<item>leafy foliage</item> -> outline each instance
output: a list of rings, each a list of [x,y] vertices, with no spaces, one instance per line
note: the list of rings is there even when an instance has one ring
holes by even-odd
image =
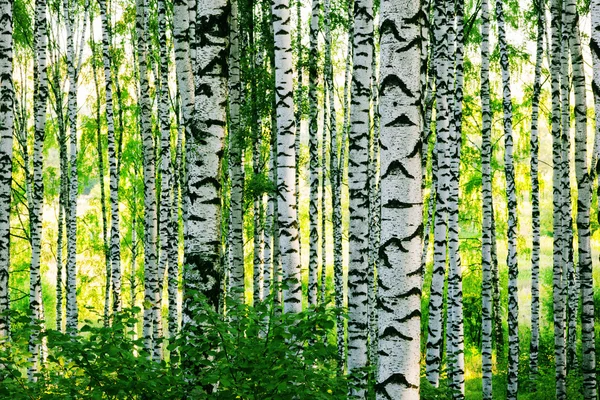
[[[345,398],[348,386],[346,378],[337,375],[336,348],[324,339],[334,326],[337,310],[323,307],[312,307],[299,314],[283,314],[271,299],[252,307],[237,303],[231,298],[226,298],[227,312],[225,316],[210,308],[203,299],[199,299],[201,307],[194,320],[187,324],[183,334],[168,345],[171,360],[157,363],[143,350],[143,339],[134,339],[139,309],[127,309],[114,317],[110,327],[98,326],[101,321],[88,321],[75,336],[52,330],[43,331],[38,339],[47,345],[46,361],[34,381],[27,381],[26,371],[29,366],[28,340],[32,329],[40,329],[27,314],[12,313],[13,334],[10,340],[0,346],[0,397],[15,399],[208,399],[281,399],[285,398],[318,399]]]

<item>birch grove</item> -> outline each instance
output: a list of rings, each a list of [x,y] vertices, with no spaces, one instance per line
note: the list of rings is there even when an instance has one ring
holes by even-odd
[[[600,139],[600,1],[322,0],[138,0],[108,1],[70,0],[0,1],[0,398],[256,399],[547,399],[597,399],[595,269],[599,247]]]

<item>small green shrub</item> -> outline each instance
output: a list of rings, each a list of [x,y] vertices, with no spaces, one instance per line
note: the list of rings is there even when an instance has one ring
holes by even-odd
[[[143,339],[132,339],[140,309],[125,310],[114,316],[110,327],[100,326],[101,321],[87,322],[74,337],[55,330],[43,330],[38,340],[47,345],[47,357],[33,380],[27,380],[27,369],[31,366],[28,345],[31,329],[39,329],[26,314],[12,315],[11,339],[0,345],[0,398],[21,399],[228,399],[328,399],[345,398],[349,386],[347,377],[338,375],[337,349],[325,339],[334,328],[338,310],[321,306],[309,308],[298,314],[282,314],[270,299],[253,307],[237,303],[231,298],[226,298],[227,312],[226,317],[210,308],[199,295],[196,300],[199,305],[196,315],[180,336],[169,343],[169,361],[155,362],[143,349]]]

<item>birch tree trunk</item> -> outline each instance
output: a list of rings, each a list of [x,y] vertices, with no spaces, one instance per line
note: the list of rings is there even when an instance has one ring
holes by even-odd
[[[462,286],[462,270],[459,251],[459,199],[460,161],[462,138],[462,110],[464,74],[463,66],[464,50],[464,6],[463,2],[456,2],[456,49],[455,58],[456,62],[455,69],[456,79],[454,87],[454,107],[451,111],[453,122],[451,128],[450,139],[452,143],[450,150],[451,165],[450,196],[448,204],[449,223],[448,230],[449,271],[448,286],[452,288],[452,296],[449,300],[449,305],[452,310],[452,318],[449,330],[452,343],[453,379],[452,387],[455,399],[463,399],[465,390],[464,373],[464,338],[463,315]]]
[[[157,222],[155,175],[155,151],[152,134],[150,94],[149,92],[147,55],[148,5],[144,0],[136,0],[136,26],[140,89],[139,102],[140,112],[140,128],[142,140],[144,165],[143,173],[144,179],[144,306],[143,328],[144,348],[151,355],[154,349],[153,336],[153,324],[158,322],[154,320],[153,305],[155,301],[155,291],[158,283],[157,258],[156,250]]]
[[[12,30],[13,2],[9,0],[2,0],[0,4],[0,26],[4,27],[0,31],[0,341],[9,336],[9,323],[8,318],[4,313],[10,309],[9,278],[10,254],[10,214],[13,146],[14,110],[14,90],[12,73],[13,69],[13,47]]]
[[[252,164],[254,177],[260,177],[262,168],[262,122],[259,112],[259,95],[264,89],[258,81],[260,70],[263,66],[260,54],[262,50],[255,40],[255,18],[254,14],[255,6],[254,0],[250,0],[248,5],[250,10],[248,18],[249,58],[250,81],[251,109],[251,130],[253,146],[252,150]],[[264,260],[265,246],[263,192],[261,191],[254,194],[253,209],[254,230],[253,235],[253,261],[254,273],[253,296],[254,304],[256,304],[264,298],[264,286],[265,274],[270,278],[270,272],[265,271],[265,264]]]
[[[66,310],[66,325],[67,331],[76,332],[78,325],[78,311],[76,295],[76,285],[77,269],[76,262],[77,220],[77,201],[78,187],[77,164],[77,74],[75,67],[75,59],[73,39],[74,11],[69,0],[63,0],[63,7],[67,36],[67,72],[69,84],[68,103],[68,112],[70,139],[69,162],[70,166],[69,177],[69,197],[66,209],[67,241],[67,260],[66,271],[67,287]]]
[[[566,299],[565,325],[567,326],[567,339],[566,360],[567,372],[573,369],[578,369],[577,350],[577,311],[579,299],[579,290],[573,258],[573,247],[574,243],[571,193],[570,142],[571,138],[570,129],[571,122],[570,101],[570,95],[571,83],[569,77],[569,58],[570,48],[569,43],[574,33],[575,8],[569,9],[567,0],[562,2],[562,17],[563,15],[561,50],[561,80],[562,114],[562,142],[563,148],[562,153],[563,195],[563,217],[564,247],[563,251],[564,267],[564,278],[566,283],[564,287]]]
[[[320,0],[313,0],[310,23],[310,32],[309,71],[309,142],[310,164],[309,168],[310,182],[310,198],[309,215],[310,233],[309,244],[310,248],[308,272],[308,288],[307,299],[309,305],[317,305],[317,287],[318,289],[317,274],[319,267],[318,251],[319,238],[323,236],[319,231],[318,211],[319,193],[319,166],[318,143],[318,122],[319,116],[318,105],[318,87],[320,83],[318,63],[319,51],[318,44],[319,22],[321,11],[321,4]]]
[[[275,79],[277,123],[277,155],[278,223],[279,243],[284,281],[286,285],[283,290],[284,312],[300,312],[302,308],[302,291],[300,271],[299,242],[297,210],[297,196],[295,182],[296,163],[294,138],[295,134],[294,106],[293,101],[293,73],[292,52],[290,30],[290,11],[289,0],[273,0],[272,7],[273,26],[275,49]]]
[[[170,262],[170,249],[173,235],[171,219],[172,205],[172,194],[171,155],[170,95],[168,85],[169,77],[168,63],[169,59],[167,41],[167,5],[161,0],[158,4],[158,14],[160,58],[160,78],[158,82],[158,115],[160,131],[160,173],[161,177],[159,227],[160,225],[160,253],[157,274],[157,284],[155,288],[153,305],[154,319],[154,348],[153,357],[158,363],[163,357],[162,344],[157,339],[163,337],[162,326],[162,301],[164,277]]]
[[[35,115],[33,154],[33,175],[29,218],[30,218],[31,252],[30,277],[29,307],[33,324],[41,321],[43,316],[43,310],[41,286],[40,256],[41,252],[42,217],[43,194],[44,190],[43,173],[43,147],[45,136],[46,112],[48,93],[47,66],[47,13],[45,0],[37,0],[35,4],[34,57],[34,117]],[[37,342],[40,330],[36,327],[32,330],[29,342],[29,350],[32,364],[28,369],[28,379],[33,380],[38,368],[39,345]]]
[[[301,1],[295,0],[296,8],[296,44],[297,48],[296,50],[297,62],[296,66],[297,78],[294,95],[295,115],[295,134],[294,138],[295,160],[295,181],[296,203],[296,212],[299,216],[299,206],[301,194],[300,189],[300,177],[301,173],[300,158],[300,147],[301,125],[303,114],[303,69],[304,69],[302,37],[302,22]],[[301,238],[302,234],[299,224],[298,227],[298,243],[299,241],[298,251],[300,263],[300,269],[302,262],[302,242]]]
[[[58,214],[56,261],[57,266],[56,279],[56,329],[63,333],[63,327],[64,315],[63,311],[64,305],[64,295],[63,291],[64,283],[64,255],[65,217],[65,210],[68,198],[68,185],[69,185],[67,137],[66,132],[66,121],[64,115],[64,100],[62,84],[60,63],[57,61],[60,51],[55,39],[54,44],[50,46],[50,62],[52,66],[49,79],[49,92],[54,95],[50,98],[50,104],[54,111],[57,122],[56,137],[59,147],[59,158],[60,174]]]
[[[349,234],[348,297],[348,374],[354,374],[357,386],[350,391],[350,397],[365,398],[367,376],[363,371],[367,364],[368,309],[369,226],[368,222],[369,202],[369,183],[368,178],[369,156],[370,107],[373,48],[373,4],[371,0],[355,0],[354,5],[354,25],[352,41],[353,45],[352,96],[350,115],[349,154],[348,180],[350,201],[349,206],[350,221]]]
[[[545,15],[545,10],[538,5],[537,12],[537,34],[536,57],[532,103],[531,138],[530,140],[531,158],[530,165],[531,171],[532,233],[533,231],[531,259],[532,263],[531,271],[531,290],[532,294],[531,309],[531,328],[530,351],[530,378],[534,384],[532,390],[537,391],[537,377],[539,372],[538,363],[539,335],[539,314],[540,310],[539,297],[540,240],[540,218],[539,199],[540,195],[539,184],[539,169],[538,165],[539,141],[538,131],[539,113],[539,106],[541,87],[541,71],[543,59],[543,55]]]
[[[108,157],[110,179],[109,184],[109,197],[111,212],[110,235],[110,249],[108,254],[110,255],[112,289],[113,297],[113,311],[117,312],[121,310],[121,277],[120,254],[120,235],[119,198],[118,194],[119,182],[119,174],[117,156],[117,148],[115,140],[115,130],[113,109],[111,59],[110,53],[111,39],[111,28],[108,19],[106,4],[106,0],[99,0],[102,25],[103,58],[105,86],[105,108],[107,125]]]
[[[343,296],[344,294],[342,244],[342,229],[341,198],[339,188],[341,181],[340,163],[338,157],[337,123],[335,103],[335,91],[334,87],[332,57],[333,52],[332,48],[330,24],[331,12],[331,7],[330,0],[325,0],[325,76],[325,81],[328,93],[329,109],[329,116],[328,127],[330,138],[330,167],[329,174],[331,190],[333,237],[334,277],[335,307],[341,309],[344,305]],[[344,319],[339,315],[336,322],[337,328],[338,366],[342,372],[345,364],[345,338]]]
[[[492,305],[493,300],[492,295],[492,237],[495,233],[492,229],[493,224],[491,158],[492,153],[491,138],[492,112],[490,106],[490,89],[489,68],[490,62],[489,43],[490,33],[489,0],[482,0],[482,6],[481,17],[482,21],[481,30],[482,39],[481,44],[481,98],[482,120],[482,147],[481,151],[482,175],[482,290],[482,381],[483,400],[492,400],[492,336],[492,316],[493,312]]]
[[[377,267],[379,263],[380,227],[381,218],[379,169],[380,159],[380,135],[378,107],[379,102],[378,91],[378,82],[376,48],[375,44],[379,38],[374,31],[374,39],[371,44],[373,48],[372,52],[371,81],[371,103],[372,111],[369,141],[369,165],[368,170],[369,188],[369,240],[367,281],[368,299],[368,327],[369,341],[367,354],[369,365],[377,366],[377,314],[376,303],[377,287],[375,279]]]
[[[560,38],[561,14],[560,1],[552,0],[551,5],[551,76],[552,98],[552,117],[551,121],[553,144],[553,204],[554,208],[553,221],[554,240],[553,251],[553,286],[555,365],[556,393],[556,399],[561,400],[566,398],[566,371],[565,334],[564,320],[561,316],[564,312],[563,281],[563,257],[562,253],[564,240],[562,239],[561,192],[561,184],[562,176],[561,172],[562,152],[560,114],[561,108],[560,99],[561,49]]]
[[[570,0],[567,4],[569,12],[575,16],[571,30],[572,34],[570,41],[575,99],[575,162],[578,191],[577,212],[579,279],[582,301],[581,321],[582,325],[582,368],[585,399],[594,399],[596,395],[595,352],[594,309],[592,266],[593,268],[590,234],[591,179],[588,168],[587,139],[587,113],[586,84],[579,26],[579,15],[574,1]],[[577,358],[577,352],[573,355]]]
[[[320,174],[321,198],[321,202],[320,206],[321,210],[321,259],[320,296],[319,300],[321,305],[325,305],[326,295],[327,263],[327,234],[326,230],[327,212],[327,187],[327,147],[328,139],[327,134],[329,130],[328,124],[330,109],[326,107],[328,95],[327,83],[324,82],[323,114],[322,121],[323,128],[321,138],[321,152],[320,165],[321,169]],[[324,66],[326,72],[328,67]]]
[[[192,74],[190,52],[191,54],[189,37],[190,31],[190,19],[189,6],[187,0],[176,0],[173,4],[173,33],[175,56],[176,73],[179,93],[181,101],[181,108],[182,122],[185,133],[185,150],[179,149],[181,155],[178,162],[179,178],[181,201],[182,205],[184,241],[184,265],[185,265],[187,245],[188,220],[189,216],[188,214],[187,164],[189,161],[186,157],[186,166],[184,169],[181,161],[187,154],[188,140],[192,140],[194,107],[194,80]],[[176,288],[175,282],[170,281],[170,293],[175,292]],[[183,317],[182,325],[189,323],[190,314],[189,313],[187,322]],[[189,273],[184,267],[183,273],[184,277]],[[212,285],[219,286],[219,282],[215,281]],[[177,326],[171,322],[170,327]],[[180,139],[179,146],[183,145]],[[171,321],[177,320],[175,318],[171,318]],[[181,313],[184,314],[185,310],[184,308]],[[183,305],[189,307],[191,304]]]
[[[376,399],[415,399],[419,398],[420,362],[421,268],[420,264],[422,223],[421,166],[421,126],[420,91],[419,2],[407,1],[399,4],[385,0],[381,2],[380,17],[381,53],[379,114],[381,118],[381,232],[380,262],[378,269],[378,332],[379,352],[376,391]]]
[[[426,375],[429,382],[437,387],[439,383],[442,337],[443,330],[442,323],[444,281],[446,268],[447,234],[447,208],[450,178],[450,162],[447,151],[449,140],[450,119],[449,96],[450,92],[448,75],[450,61],[448,51],[448,35],[447,2],[441,1],[434,4],[434,25],[435,47],[434,57],[436,69],[436,127],[437,179],[436,202],[434,236],[434,262],[429,304],[429,319],[426,358]],[[384,228],[382,223],[382,233]]]
[[[229,239],[230,287],[231,293],[242,302],[244,301],[244,261],[243,238],[243,206],[244,174],[243,157],[244,141],[243,134],[240,124],[240,106],[241,94],[238,21],[238,0],[231,0],[230,26],[229,73],[229,120],[230,124],[229,151],[229,175],[231,183]]]
[[[513,158],[512,115],[512,107],[509,65],[502,0],[496,0],[496,16],[498,28],[498,41],[500,49],[500,62],[502,73],[504,128],[505,154],[506,193],[508,205],[508,247],[507,264],[509,272],[509,288],[508,292],[509,310],[508,324],[509,328],[508,379],[507,399],[516,399],[518,390],[519,339],[518,332],[518,290],[517,281],[518,277],[517,248],[517,205]]]

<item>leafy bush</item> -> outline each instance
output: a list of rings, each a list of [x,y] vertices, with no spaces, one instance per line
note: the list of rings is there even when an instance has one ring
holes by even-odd
[[[47,357],[33,381],[27,380],[27,369],[31,366],[28,342],[31,330],[40,328],[32,324],[29,315],[13,315],[11,340],[0,344],[0,398],[23,399],[251,399],[326,399],[345,398],[348,388],[347,378],[338,374],[336,347],[323,340],[334,327],[338,310],[324,307],[312,307],[299,314],[283,314],[270,302],[264,302],[252,307],[237,303],[231,298],[227,298],[227,315],[223,316],[206,305],[203,298],[197,297],[199,307],[194,318],[182,335],[169,344],[169,361],[155,362],[143,349],[143,339],[132,339],[139,309],[130,309],[114,316],[111,327],[99,326],[100,322],[87,322],[75,337],[52,329],[42,332],[38,341],[47,345]]]
[[[186,379],[193,387],[192,398],[236,399],[326,399],[345,398],[348,388],[346,378],[337,374],[337,351],[335,346],[328,343],[325,339],[334,326],[338,310],[321,306],[311,307],[299,314],[283,314],[269,302],[262,302],[252,307],[235,302],[232,298],[228,298],[226,319],[209,307],[203,307],[192,323],[197,329],[190,329],[176,342],[182,355],[181,362],[187,372]],[[210,393],[213,387],[217,388],[216,393]]]

